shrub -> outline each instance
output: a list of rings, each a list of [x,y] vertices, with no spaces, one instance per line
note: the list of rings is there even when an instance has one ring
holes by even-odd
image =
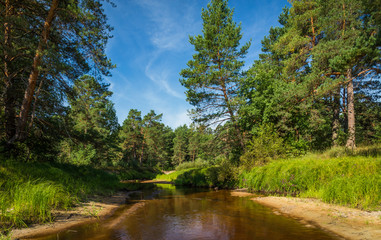
[[[194,168],[204,168],[210,166],[210,163],[206,161],[202,160],[204,159],[197,158],[194,162],[184,162],[180,164],[175,168],[176,170],[177,171],[185,169]]]
[[[241,164],[244,168],[249,169],[254,166],[258,166],[266,164],[272,159],[281,158],[285,156],[287,152],[287,148],[285,147],[283,139],[276,133],[271,125],[265,125],[265,124],[260,127],[259,132],[254,135],[253,139],[249,142],[246,153],[241,156],[240,160]]]

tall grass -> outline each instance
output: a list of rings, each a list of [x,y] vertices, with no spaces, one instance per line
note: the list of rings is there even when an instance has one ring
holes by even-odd
[[[43,222],[52,220],[52,216],[51,211],[57,207],[67,209],[74,201],[68,192],[60,185],[50,182],[38,180],[33,181],[19,182],[13,183],[11,188],[9,188],[2,194],[0,202],[1,202],[2,206],[0,218],[2,222],[9,225],[13,224],[17,226],[25,226],[29,223],[38,222]]]
[[[240,187],[248,187],[251,191],[256,191],[294,195],[319,198],[326,202],[352,206],[367,209],[376,209],[381,207],[381,157],[350,156],[335,158],[323,158],[316,155],[312,155],[299,159],[294,159],[275,161],[265,166],[254,168],[250,171],[245,172],[240,175]]]
[[[76,166],[64,164],[46,163],[23,163],[8,161],[0,161],[0,230],[4,230],[8,228],[26,226],[32,223],[41,223],[53,220],[54,216],[51,212],[55,209],[66,209],[72,206],[79,201],[84,200],[90,195],[97,194],[110,194],[122,187],[117,176],[98,169],[82,166]]]
[[[3,235],[1,232],[0,235],[0,240],[12,240],[12,237],[11,236]]]

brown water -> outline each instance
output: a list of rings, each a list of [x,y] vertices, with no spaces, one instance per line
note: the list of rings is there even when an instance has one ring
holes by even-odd
[[[134,204],[128,204],[117,212],[115,216],[105,221],[75,228],[39,239],[44,240],[57,239],[61,240],[76,239],[108,239],[112,240],[139,239],[163,239],[174,240],[185,239],[273,239],[306,239],[311,240],[340,239],[336,236],[319,228],[303,225],[299,221],[283,216],[275,215],[270,209],[254,202],[247,198],[233,197],[228,190],[215,191],[185,188],[177,188],[171,185],[158,185],[156,189],[143,191],[135,196],[135,198],[144,200]]]

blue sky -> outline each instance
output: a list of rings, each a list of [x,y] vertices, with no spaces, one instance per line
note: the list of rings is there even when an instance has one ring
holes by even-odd
[[[201,9],[207,6],[210,0],[113,0],[118,7],[114,8],[106,4],[106,13],[110,23],[114,28],[113,37],[109,42],[105,51],[117,68],[112,71],[113,76],[105,79],[111,84],[110,89],[114,94],[111,98],[115,105],[119,122],[122,123],[127,116],[130,109],[139,109],[143,116],[152,109],[158,114],[163,112],[163,123],[173,128],[191,123],[186,111],[193,107],[186,102],[185,89],[179,82],[181,69],[186,68],[187,63],[195,52],[193,46],[188,42],[189,36],[200,35],[202,28]],[[261,47],[260,42],[268,32],[271,26],[279,26],[277,19],[284,6],[288,5],[287,0],[229,0],[229,6],[234,9],[234,21],[242,24],[242,44],[252,39],[252,44],[245,60],[245,68],[250,67],[260,52]]]

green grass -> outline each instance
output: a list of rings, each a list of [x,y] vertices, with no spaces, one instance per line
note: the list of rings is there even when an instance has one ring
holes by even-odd
[[[10,236],[4,235],[0,233],[0,240],[12,240],[12,237]]]
[[[26,226],[32,223],[40,223],[52,221],[54,217],[52,213],[53,209],[67,209],[82,200],[85,200],[88,196],[97,194],[108,195],[124,187],[117,176],[101,170],[83,166],[75,166],[66,164],[48,163],[24,163],[8,161],[2,161],[0,164],[0,219],[1,231],[14,227],[21,227]]]
[[[380,209],[381,205],[381,158],[378,154],[365,156],[346,156],[335,158],[330,157],[329,153],[310,155],[297,159],[274,161],[267,165],[260,167],[256,167],[251,170],[241,174],[239,187],[247,187],[252,191],[293,195],[304,197],[312,197],[321,199],[326,202],[333,203],[366,209]]]
[[[188,171],[192,170],[194,168],[189,168],[191,169],[184,169],[170,173],[171,174],[161,174],[157,175],[155,179],[157,180],[161,180],[173,182],[178,178],[178,176],[183,174]]]

